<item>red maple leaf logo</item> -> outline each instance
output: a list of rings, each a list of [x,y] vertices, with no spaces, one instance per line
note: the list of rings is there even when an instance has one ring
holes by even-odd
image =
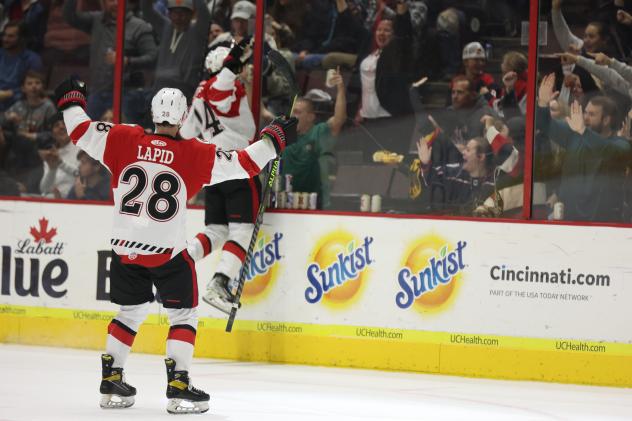
[[[35,242],[39,242],[43,241],[46,243],[51,243],[53,238],[57,233],[56,227],[48,230],[48,225],[49,221],[45,218],[41,218],[39,221],[39,230],[32,226],[30,229],[30,233],[33,237]]]

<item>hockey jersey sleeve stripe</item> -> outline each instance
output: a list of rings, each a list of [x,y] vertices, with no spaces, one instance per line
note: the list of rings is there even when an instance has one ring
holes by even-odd
[[[276,152],[271,139],[266,138],[249,145],[246,149],[237,151],[226,151],[219,149],[215,152],[211,166],[212,173],[206,185],[214,185],[230,179],[243,179],[250,178],[254,175],[271,160],[276,157]]]
[[[250,177],[257,175],[262,170],[257,164],[245,151],[242,150],[237,152],[239,162],[244,169],[248,173]]]
[[[491,146],[493,154],[496,156],[504,145],[509,143],[506,137],[501,134],[496,128],[492,126],[488,130],[487,128],[486,137]]]
[[[233,95],[233,90],[220,90],[212,88],[208,89],[207,98],[210,102],[217,103],[219,103],[229,98]]]
[[[181,255],[188,265],[191,271],[192,287],[192,308],[198,307],[198,286],[197,275],[194,261],[193,260],[186,249],[182,251]]]
[[[181,341],[186,342],[192,345],[195,345],[196,333],[195,329],[188,325],[175,325],[170,328],[168,335],[168,340],[177,340]]]
[[[79,124],[70,134],[70,138],[73,143],[74,144],[78,144],[77,143],[86,132],[88,129],[90,125],[90,121],[86,121],[84,122]]]
[[[515,147],[511,144],[512,143],[494,127],[491,127],[487,130],[486,137],[490,144],[494,155],[500,169],[507,173],[513,173],[519,161],[519,153]]]
[[[513,148],[509,156],[499,167],[503,171],[513,176],[517,176],[519,172],[518,161],[519,163],[519,153],[516,148],[511,147]]]
[[[237,257],[242,263],[245,261],[246,255],[246,250],[245,250],[237,243],[231,240],[228,240],[223,247],[223,251],[229,252]]]
[[[111,123],[91,121],[89,117],[81,107],[77,106],[73,106],[64,110],[63,114],[65,125],[73,143],[85,151],[88,155],[104,164],[109,168],[108,164],[104,159],[109,132],[114,127]]]

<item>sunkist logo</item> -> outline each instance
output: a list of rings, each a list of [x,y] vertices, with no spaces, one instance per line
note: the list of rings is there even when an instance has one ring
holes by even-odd
[[[444,309],[454,295],[459,285],[462,271],[465,267],[463,252],[467,245],[466,241],[460,241],[454,246],[441,237],[435,234],[429,234],[414,242],[404,256],[402,267],[398,273],[397,280],[400,290],[395,297],[396,305],[402,309],[407,309],[414,304],[418,310],[424,312],[439,311]]]
[[[250,263],[246,268],[245,281],[244,288],[242,292],[242,299],[246,302],[251,302],[263,297],[275,280],[280,266],[278,262],[284,257],[281,254],[281,241],[283,237],[282,233],[276,232],[271,236],[261,230],[259,231],[257,241],[255,245]]]
[[[324,236],[314,247],[306,273],[307,279],[310,285],[305,291],[305,300],[312,305],[321,301],[335,307],[352,303],[359,293],[368,276],[368,268],[374,261],[371,251],[371,245],[374,241],[373,237],[366,237],[360,240],[348,232],[337,231]]]

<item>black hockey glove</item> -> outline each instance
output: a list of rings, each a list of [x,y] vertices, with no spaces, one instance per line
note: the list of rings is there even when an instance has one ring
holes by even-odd
[[[224,59],[223,66],[230,70],[236,75],[238,75],[241,73],[243,66],[241,59],[245,49],[244,43],[234,44],[227,57]]]
[[[86,107],[86,100],[87,92],[85,83],[77,79],[70,78],[61,82],[55,89],[54,94],[54,98],[58,109],[62,111],[67,108],[74,105],[78,105],[85,109]]]
[[[282,153],[286,146],[295,143],[297,138],[297,132],[296,128],[298,120],[295,117],[287,118],[283,116],[276,118],[267,126],[261,131],[261,138],[268,137],[272,141],[278,156]]]

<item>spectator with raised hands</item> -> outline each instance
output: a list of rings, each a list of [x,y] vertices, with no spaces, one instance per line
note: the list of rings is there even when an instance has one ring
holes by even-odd
[[[518,152],[508,138],[508,129],[503,122],[489,115],[481,116],[481,123],[485,127],[484,136],[477,136],[469,139],[455,161],[447,165],[433,161],[432,149],[447,141],[446,148],[457,148],[443,136],[421,137],[417,143],[418,158],[420,162],[419,174],[423,179],[423,183],[427,188],[421,187],[422,195],[428,195],[425,200],[429,202],[431,211],[472,216],[473,215],[481,216],[485,207],[484,202],[494,194],[498,176],[497,171],[514,174],[518,161]],[[486,216],[499,216],[502,212],[502,203],[497,203],[488,211],[492,213]],[[428,141],[433,139],[433,145]]]
[[[583,38],[579,38],[572,33],[562,13],[562,0],[553,0],[551,15],[554,32],[562,51],[580,55],[588,57],[588,53],[605,52],[610,54],[610,37],[607,25],[600,21],[592,21],[588,23],[584,30]],[[567,61],[565,56],[561,56],[561,65],[556,71],[556,89],[560,91],[560,100],[570,105],[578,96],[578,91],[589,93],[598,89],[595,82],[587,71],[571,62]]]
[[[570,115],[563,120],[555,120],[550,117],[549,104],[560,94],[555,89],[555,74],[549,74],[543,78],[538,93],[537,121],[539,129],[565,150],[558,196],[565,209],[565,219],[581,221],[619,221],[622,215],[623,199],[624,171],[630,160],[630,144],[617,134],[620,124],[617,118],[617,107],[613,100],[605,96],[593,96],[584,109],[578,101],[574,101],[570,110]]]
[[[336,96],[333,115],[325,122],[317,123],[314,102],[304,97],[298,99],[294,107],[293,114],[298,120],[297,128],[298,138],[296,143],[287,147],[282,156],[282,168],[283,174],[292,174],[292,186],[294,190],[304,192],[317,192],[319,208],[327,209],[330,205],[329,171],[331,166],[332,150],[337,139],[347,118],[346,107],[346,95],[343,79],[338,69],[331,79],[331,85],[335,86]]]

